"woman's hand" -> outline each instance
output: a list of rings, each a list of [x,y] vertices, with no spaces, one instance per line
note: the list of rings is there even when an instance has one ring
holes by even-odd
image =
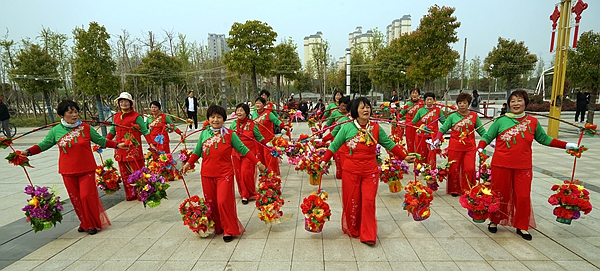
[[[257,164],[258,169],[262,172],[266,171],[267,168],[266,167],[263,163],[262,165],[262,162],[259,161]]]
[[[182,167],[180,171],[180,174],[184,176],[188,174],[187,173],[191,168],[192,167],[189,163],[185,163]]]
[[[403,159],[407,162],[412,163],[415,161],[416,157],[414,156],[407,156]]]
[[[118,143],[116,147],[118,148],[116,149],[127,149],[127,145],[124,143]]]

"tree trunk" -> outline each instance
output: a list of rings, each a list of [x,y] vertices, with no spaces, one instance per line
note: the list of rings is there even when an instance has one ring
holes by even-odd
[[[594,118],[596,106],[596,96],[598,95],[599,91],[598,87],[597,86],[593,86],[593,90],[590,96],[590,100],[588,106],[587,118],[587,122],[591,123],[592,125],[594,122]]]
[[[109,116],[104,116],[104,111],[102,107],[102,101],[100,95],[101,94],[96,94],[95,97],[96,101],[96,105],[98,114],[98,119],[99,121],[103,121]],[[106,137],[107,134],[107,130],[106,125],[101,125],[101,129],[103,137]]]
[[[161,81],[162,95],[161,102],[162,100],[162,110],[163,112],[167,112],[167,108],[168,108],[167,104],[166,95],[166,87],[163,81]]]
[[[49,96],[47,91],[43,91],[43,96],[46,104],[48,116],[49,116],[50,123],[53,123],[54,121],[53,113],[52,108],[50,104],[50,101]]]
[[[256,71],[256,66],[254,65],[252,65],[251,72],[252,73],[251,77],[252,81],[252,85],[254,93],[258,94],[257,78]]]

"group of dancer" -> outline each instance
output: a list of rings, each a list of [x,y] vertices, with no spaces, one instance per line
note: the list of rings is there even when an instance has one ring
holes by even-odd
[[[411,162],[435,164],[437,158],[434,149],[438,148],[445,132],[450,131],[450,140],[448,148],[448,161],[457,161],[451,164],[446,193],[459,196],[475,184],[475,158],[494,138],[498,142],[491,162],[492,174],[491,188],[499,194],[502,205],[500,211],[492,215],[488,230],[495,234],[498,224],[512,226],[524,239],[532,240],[527,230],[535,227],[530,198],[532,177],[531,148],[533,139],[544,145],[560,148],[577,148],[576,144],[553,139],[545,133],[537,120],[523,112],[529,101],[527,93],[522,90],[513,91],[508,98],[510,112],[499,118],[486,131],[476,112],[469,110],[472,99],[471,95],[462,92],[456,100],[458,110],[445,116],[433,93],[426,93],[422,101],[419,89],[413,89],[410,99],[402,109],[395,111],[391,134],[405,139],[406,149],[392,141],[377,121],[373,119],[371,102],[363,96],[352,101],[338,92],[334,93],[332,102],[318,118],[333,129],[319,141],[331,141],[321,163],[326,163],[334,156],[336,161],[336,177],[342,181],[342,231],[370,246],[376,244],[377,232],[375,199],[379,181],[379,171],[376,160],[377,143],[387,149],[396,158]],[[183,174],[195,167],[195,162],[202,158],[200,174],[204,199],[211,208],[216,234],[223,234],[223,241],[228,242],[245,231],[237,216],[234,181],[244,204],[256,196],[256,167],[262,172],[268,169],[280,175],[279,158],[271,152],[274,126],[289,130],[289,126],[280,120],[273,104],[268,101],[269,91],[262,91],[254,103],[255,111],[243,103],[236,106],[236,118],[228,129],[224,126],[227,116],[225,108],[215,105],[209,107],[206,114],[207,125],[200,133],[197,144],[190,158],[181,168]],[[111,224],[99,199],[94,179],[95,161],[90,147],[91,141],[103,147],[116,148],[114,157],[118,163],[123,180],[144,165],[141,144],[130,144],[134,141],[141,142],[142,134],[153,151],[170,152],[168,132],[182,133],[173,123],[171,119],[160,111],[160,102],[151,102],[151,114],[146,122],[134,109],[134,101],[129,93],[123,92],[115,101],[119,108],[113,119],[114,124],[105,139],[86,123],[78,119],[79,106],[73,101],[62,101],[56,111],[61,117],[61,123],[52,128],[44,140],[25,151],[30,156],[59,144],[59,169],[80,223],[78,231],[93,234]],[[138,200],[135,189],[124,181],[126,200]],[[476,145],[474,131],[482,137]],[[439,129],[438,122],[443,124]]]

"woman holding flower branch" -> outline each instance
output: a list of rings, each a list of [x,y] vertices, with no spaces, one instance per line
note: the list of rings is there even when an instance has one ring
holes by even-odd
[[[107,136],[108,139],[114,139],[118,142],[123,142],[127,147],[126,149],[116,150],[114,156],[119,165],[119,170],[124,181],[124,188],[127,201],[138,200],[138,196],[135,188],[125,181],[134,172],[140,169],[144,166],[144,156],[141,144],[141,136],[144,135],[145,139],[152,149],[155,149],[154,141],[152,140],[141,115],[133,109],[134,105],[134,101],[131,95],[127,92],[122,92],[115,102],[121,110],[115,114],[113,118],[113,122],[116,126],[112,126],[110,131]]]
[[[157,101],[152,101],[150,104],[150,110],[151,114],[147,117],[146,124],[150,133],[150,137],[156,145],[156,151],[161,152],[170,153],[170,149],[169,142],[170,144],[169,133],[172,132],[176,132],[182,139],[183,137],[182,131],[178,128],[175,125],[169,116],[161,112],[161,104]]]
[[[236,112],[237,119],[231,124],[230,129],[241,135],[240,138],[246,147],[256,153],[261,150],[262,146],[258,145],[255,141],[265,144],[269,142],[263,137],[254,121],[249,117],[250,109],[248,105],[244,103],[241,103],[236,106]],[[238,152],[234,150],[233,158],[234,172],[238,186],[238,190],[242,199],[242,204],[247,205],[249,199],[253,198],[257,195],[256,191],[255,166],[256,162],[251,160],[250,158],[242,155]]]
[[[52,128],[46,136],[43,141],[31,147],[26,150],[27,155],[35,155],[58,144],[59,151],[58,170],[62,177],[76,214],[80,222],[78,232],[87,232],[92,235],[97,233],[98,229],[103,229],[111,224],[99,198],[95,178],[96,162],[92,154],[91,141],[103,147],[126,149],[125,144],[105,139],[87,124],[78,120],[79,114],[79,105],[71,100],[63,100],[58,106],[56,110],[61,119],[61,123]]]
[[[474,132],[476,131],[482,137],[486,132],[477,114],[468,110],[472,99],[471,95],[467,93],[460,93],[456,99],[458,110],[450,115],[439,130],[433,145],[437,146],[446,131],[451,130],[451,136],[448,149],[448,161],[457,161],[454,163],[450,164],[446,193],[455,197],[460,195],[474,186],[476,182],[475,173],[475,157],[476,149]]]
[[[537,119],[525,113],[525,109],[529,102],[528,94],[523,90],[515,90],[509,95],[508,100],[511,113],[506,114],[495,121],[491,126],[477,146],[480,153],[495,138],[497,143],[491,164],[491,188],[500,198],[500,211],[491,214],[488,229],[491,233],[497,233],[497,224],[513,226],[521,237],[526,240],[531,240],[532,237],[528,230],[536,227],[531,201],[532,163],[532,151],[531,147],[534,140],[541,144],[557,148],[568,149],[576,148],[577,144],[554,139],[546,134]]]
[[[183,175],[193,167],[194,163],[202,156],[201,177],[204,197],[212,212],[212,216],[215,222],[215,233],[219,234],[223,233],[223,239],[226,243],[232,241],[234,236],[242,234],[245,230],[237,216],[234,187],[234,174],[231,156],[234,149],[257,165],[261,171],[267,169],[242,142],[238,136],[231,130],[224,127],[224,122],[227,117],[226,110],[218,105],[211,105],[207,111],[207,116],[210,128],[202,131],[195,149],[192,155],[184,165],[181,170]]]
[[[360,97],[352,102],[350,112],[355,121],[343,125],[320,162],[323,168],[336,151],[344,144],[348,147],[349,153],[344,155],[342,177],[342,230],[351,237],[360,237],[360,241],[366,244],[375,245],[377,233],[375,198],[377,193],[379,178],[379,171],[376,159],[376,145],[379,144],[399,158],[410,162],[414,161],[415,156],[407,156],[405,150],[395,144],[386,134],[377,122],[370,122],[371,110],[370,100]]]
[[[278,119],[275,113],[266,109],[265,106],[267,104],[265,99],[261,97],[257,97],[255,103],[256,111],[253,111],[251,115],[252,118],[258,125],[259,130],[262,136],[269,142],[276,136],[273,132],[273,124],[274,124],[282,128],[282,129],[289,130],[290,128]],[[259,159],[272,170],[274,171],[276,175],[280,175],[279,162],[278,158],[273,156],[270,149],[266,148],[263,148],[259,151],[262,151],[262,158],[259,152]]]

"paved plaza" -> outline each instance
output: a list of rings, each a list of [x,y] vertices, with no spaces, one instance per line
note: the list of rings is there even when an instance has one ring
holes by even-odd
[[[456,198],[445,194],[445,183],[441,184],[433,202],[431,218],[417,223],[402,208],[404,191],[393,195],[384,183],[380,184],[377,200],[378,238],[376,246],[368,246],[342,233],[340,219],[341,211],[340,180],[335,180],[332,174],[323,177],[323,187],[329,194],[328,202],[332,210],[331,221],[326,223],[322,233],[315,234],[304,231],[304,218],[299,207],[301,200],[317,188],[310,185],[307,173],[295,171],[293,166],[285,162],[281,165],[283,197],[285,201],[283,223],[267,227],[258,217],[253,201],[244,206],[237,197],[237,213],[247,232],[228,243],[223,242],[221,235],[201,239],[183,225],[178,209],[186,194],[182,181],[173,182],[168,191],[169,198],[155,208],[144,208],[141,202],[126,202],[122,191],[109,196],[101,195],[113,226],[94,235],[77,232],[78,221],[70,205],[66,203],[64,220],[54,228],[37,233],[32,231],[21,210],[28,197],[22,190],[28,183],[22,168],[0,162],[0,269],[6,270],[296,270],[585,270],[597,270],[600,266],[600,210],[595,210],[568,225],[557,223],[547,200],[552,193],[550,187],[570,177],[574,159],[562,150],[533,144],[534,175],[532,193],[535,216],[538,228],[530,231],[533,241],[525,241],[515,233],[515,229],[500,226],[496,234],[488,233],[486,224],[473,222]],[[595,170],[600,170],[600,137],[585,136],[582,143],[590,149],[577,162],[576,179],[583,181],[590,194],[592,204],[600,208],[600,178]],[[68,196],[57,169],[58,149],[54,148],[31,158],[31,163],[35,168],[27,169],[34,184],[54,187],[63,200]],[[22,150],[40,141],[47,132],[41,131],[17,140],[13,147]],[[192,194],[202,195],[199,175],[197,171],[188,175],[186,179]],[[560,139],[577,143],[577,129],[561,124]],[[308,132],[307,124],[302,122],[294,126],[294,135]],[[194,148],[198,139],[196,135],[189,141],[188,148]],[[104,159],[112,157],[112,150],[103,152]],[[0,150],[0,156],[5,157],[11,150]],[[172,145],[178,141],[176,134],[172,134]],[[542,125],[546,127],[548,120],[541,118]],[[571,121],[573,116],[566,115],[563,119]],[[382,124],[387,133],[390,125]],[[20,133],[29,130],[20,127]],[[413,174],[404,177],[411,180]]]

